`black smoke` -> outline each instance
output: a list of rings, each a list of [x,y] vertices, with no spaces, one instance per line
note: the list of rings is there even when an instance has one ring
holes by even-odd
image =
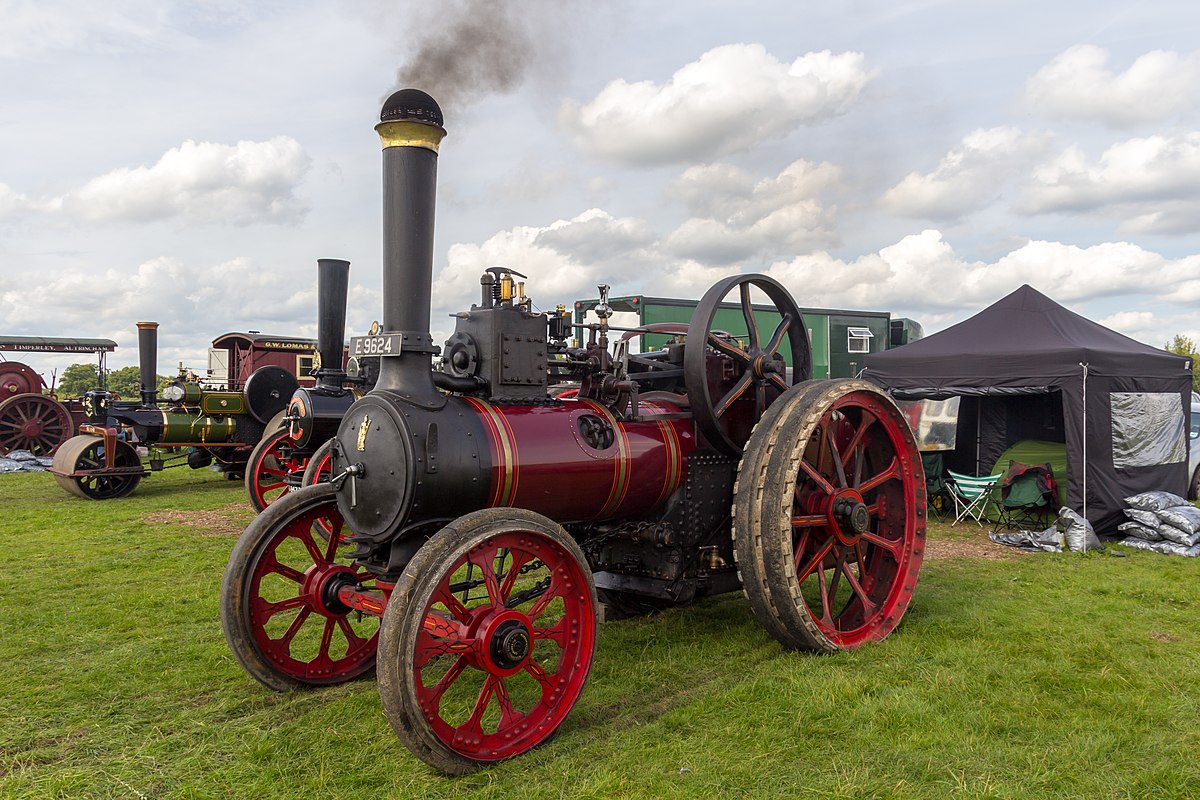
[[[484,96],[514,92],[535,72],[546,73],[561,66],[565,52],[562,34],[575,3],[561,0],[442,0],[408,31],[414,34],[416,50],[397,73],[397,88],[414,87],[428,92],[444,107],[466,107]]]

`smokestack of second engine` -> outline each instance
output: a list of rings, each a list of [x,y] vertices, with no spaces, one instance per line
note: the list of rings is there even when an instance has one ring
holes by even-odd
[[[154,405],[157,394],[157,329],[160,323],[154,322],[137,322],[139,348],[140,393],[142,405]]]
[[[392,94],[384,103],[377,128],[383,147],[384,238],[383,267],[384,333],[402,333],[401,354],[382,357],[377,389],[392,390],[420,405],[439,406],[444,402],[434,386],[431,375],[431,357],[435,350],[430,332],[430,316],[437,159],[438,147],[445,134],[441,109],[431,96],[417,89],[403,89]]]
[[[317,371],[317,384],[327,389],[341,390],[345,374],[342,367],[347,300],[349,261],[337,259],[318,259],[318,293],[317,350],[320,360],[320,366]]]

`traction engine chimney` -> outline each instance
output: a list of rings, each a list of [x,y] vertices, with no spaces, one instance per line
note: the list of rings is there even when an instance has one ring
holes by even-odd
[[[318,259],[318,295],[317,350],[321,363],[316,373],[318,386],[340,392],[345,376],[343,368],[343,356],[349,268],[350,262],[338,259]]]
[[[148,406],[154,405],[157,395],[157,329],[160,323],[154,322],[137,322],[139,351],[140,389],[141,404]]]
[[[403,89],[392,94],[383,105],[377,130],[383,147],[383,184],[384,206],[383,245],[383,332],[402,334],[401,354],[382,358],[377,389],[395,391],[411,402],[428,407],[440,407],[445,401],[435,388],[431,374],[431,356],[436,352],[430,332],[430,316],[437,159],[438,146],[445,134],[441,110],[432,97],[417,89]]]

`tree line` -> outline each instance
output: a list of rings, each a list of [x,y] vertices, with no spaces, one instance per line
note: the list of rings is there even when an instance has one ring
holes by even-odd
[[[99,386],[98,368],[96,364],[76,364],[71,365],[64,369],[57,383],[56,394],[61,398],[73,398],[82,396],[86,392]],[[137,399],[140,391],[140,370],[138,366],[128,366],[115,370],[107,371],[106,387],[108,391],[115,393],[126,399]],[[157,387],[160,391],[171,378],[157,374]]]

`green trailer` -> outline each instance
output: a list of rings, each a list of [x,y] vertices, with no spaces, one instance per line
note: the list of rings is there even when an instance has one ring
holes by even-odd
[[[812,349],[814,378],[854,377],[862,368],[864,356],[921,338],[921,326],[909,319],[892,319],[888,312],[801,308]],[[637,295],[608,299],[613,312],[609,325],[626,328],[665,322],[688,323],[698,301]],[[723,303],[717,313],[713,326],[737,337],[745,334],[745,325],[740,306],[735,303]],[[574,301],[574,322],[579,325],[597,321],[593,311],[600,301],[596,298]],[[761,330],[773,331],[780,318],[772,306],[754,304],[755,314]],[[671,338],[665,334],[647,334],[637,338],[636,351],[643,352],[660,348]],[[789,359],[790,355],[786,341],[780,351]]]

